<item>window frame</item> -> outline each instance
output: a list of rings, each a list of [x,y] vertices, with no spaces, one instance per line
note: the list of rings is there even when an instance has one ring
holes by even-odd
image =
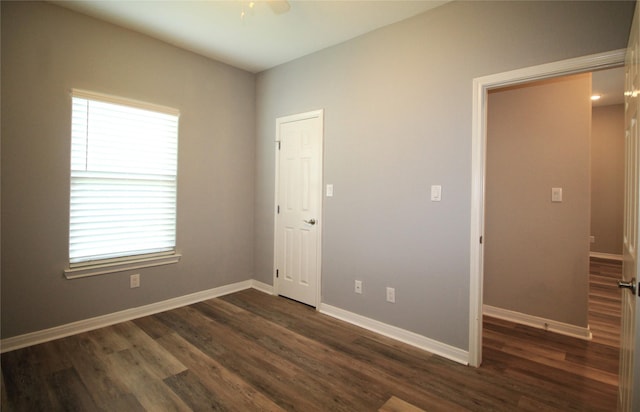
[[[177,220],[178,171],[176,170],[176,207],[175,217],[176,221],[175,232],[175,242],[172,250],[163,251],[141,254],[135,254],[110,258],[81,261],[70,263],[70,250],[67,248],[67,263],[68,267],[63,270],[65,278],[72,279],[140,269],[145,268],[178,263],[182,255],[178,253]],[[169,107],[101,93],[78,89],[71,89],[69,106],[73,114],[73,98],[78,98],[102,102],[146,110],[178,117],[178,129],[180,113],[178,109]],[[72,171],[70,162],[69,177],[69,200],[71,203],[71,193]],[[67,245],[69,248],[71,221],[69,219],[67,233]],[[69,203],[68,212],[72,204]],[[69,136],[71,136],[71,126]]]

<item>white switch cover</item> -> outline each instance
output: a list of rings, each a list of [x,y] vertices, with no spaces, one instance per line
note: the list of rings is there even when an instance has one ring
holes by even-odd
[[[562,202],[562,188],[552,188],[552,202]]]
[[[431,201],[441,201],[441,197],[442,189],[441,185],[432,185],[431,188]]]
[[[395,288],[389,287],[387,287],[386,290],[386,301],[391,303],[395,303]]]
[[[326,187],[326,196],[328,197],[332,197],[333,195],[333,185],[331,184],[327,184]]]

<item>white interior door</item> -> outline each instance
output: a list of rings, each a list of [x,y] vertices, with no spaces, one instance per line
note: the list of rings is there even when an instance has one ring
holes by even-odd
[[[276,119],[277,150],[276,157],[276,206],[275,229],[275,283],[276,293],[315,307],[319,302],[322,199],[322,165],[323,129],[323,111],[316,111]]]
[[[620,357],[619,396],[618,411],[640,411],[640,373],[637,360],[634,367],[634,358],[636,345],[640,338],[640,329],[636,325],[636,320],[640,320],[640,306],[637,302],[638,257],[639,199],[639,153],[640,147],[638,139],[638,92],[640,88],[640,81],[638,72],[640,57],[638,16],[639,10],[636,5],[625,62],[625,72],[626,78],[625,91],[625,215],[623,249],[623,278],[618,285],[625,288],[622,292],[622,314]]]

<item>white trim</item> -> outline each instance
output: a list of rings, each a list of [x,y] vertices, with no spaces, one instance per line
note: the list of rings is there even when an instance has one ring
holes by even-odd
[[[275,142],[280,144],[280,137],[279,132],[281,124],[291,122],[314,118],[320,119],[320,169],[319,200],[318,221],[316,225],[317,237],[317,251],[316,262],[317,272],[315,306],[318,311],[321,304],[322,247],[323,205],[324,198],[323,193],[324,181],[323,183],[324,171],[324,108],[312,111],[296,114],[284,116],[276,118]],[[278,295],[278,279],[276,275],[277,265],[277,235],[278,215],[277,211],[279,195],[279,181],[280,175],[279,158],[280,150],[275,147],[275,172],[274,207],[273,211],[274,215],[274,226],[273,233],[274,241],[273,264],[273,290],[272,294]]]
[[[482,119],[486,119],[486,93],[478,79],[474,79],[473,86],[473,95],[474,109],[472,115],[472,151],[471,168],[472,172],[471,187],[471,210],[470,247],[470,267],[469,326],[469,365],[479,367],[482,360],[482,326],[483,266],[484,253],[480,239],[484,234],[484,192],[485,182],[484,171],[486,143],[486,139],[482,138],[486,133],[486,122]]]
[[[6,352],[73,335],[127,321],[200,302],[254,287],[259,290],[268,289],[268,285],[252,280],[239,282],[178,297],[155,303],[78,321],[63,325],[0,340],[0,353]]]
[[[273,286],[254,280],[248,280],[239,282],[143,306],[70,323],[47,329],[0,340],[0,353],[7,352],[104,327],[204,301],[251,288],[271,295],[275,294]],[[416,347],[462,364],[467,365],[468,352],[458,348],[430,339],[418,334],[359,315],[327,304],[320,304],[317,309],[322,313]]]
[[[486,124],[486,99],[488,90],[502,86],[513,85],[531,81],[571,74],[620,66],[624,64],[625,48],[612,51],[505,72],[473,79],[472,140],[471,179],[470,266],[469,353],[469,364],[476,367],[480,366],[482,359],[483,259],[483,249],[479,241],[480,236],[484,236],[484,207]]]
[[[273,286],[256,280],[251,280],[251,287],[266,294],[273,295],[275,295],[274,288]]]
[[[319,310],[322,313],[374,332],[405,343],[456,362],[467,365],[468,352],[463,350],[431,339],[419,334],[387,324],[326,304],[321,304]]]
[[[73,279],[119,272],[123,271],[134,270],[145,268],[178,263],[182,255],[173,253],[169,255],[163,255],[127,260],[121,260],[102,264],[80,265],[72,265],[72,267],[64,270],[64,276],[68,279]]]
[[[623,261],[623,255],[621,254],[614,254],[599,252],[592,252],[594,251],[590,252],[589,256],[593,258],[605,259],[619,261]]]
[[[145,110],[161,112],[168,115],[180,116],[180,111],[174,108],[157,104],[137,100],[118,96],[91,91],[73,88],[71,91],[71,96],[85,99],[102,101],[103,102],[129,106]]]
[[[504,309],[487,305],[484,305],[484,315],[536,328],[541,329],[560,334],[585,340],[592,340],[592,334],[589,327],[582,327],[553,320]]]

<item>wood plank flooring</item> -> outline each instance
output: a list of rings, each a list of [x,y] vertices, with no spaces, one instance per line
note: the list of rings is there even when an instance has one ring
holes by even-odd
[[[323,315],[302,304],[250,290],[62,339],[2,354],[2,389],[1,406],[3,411],[165,411],[182,410],[253,411],[418,411],[614,411],[616,406],[618,349],[615,343],[615,327],[610,324],[616,313],[606,277],[612,278],[616,269],[605,262],[592,270],[598,276],[592,285],[592,299],[603,299],[590,315],[600,324],[591,343],[490,318],[485,319],[484,362],[481,368],[467,367]]]
[[[617,283],[622,277],[622,266],[620,262],[602,259],[592,258],[591,260],[589,300],[589,322],[593,335],[593,341],[619,348],[620,344],[621,310],[621,303],[622,291],[617,287]]]

